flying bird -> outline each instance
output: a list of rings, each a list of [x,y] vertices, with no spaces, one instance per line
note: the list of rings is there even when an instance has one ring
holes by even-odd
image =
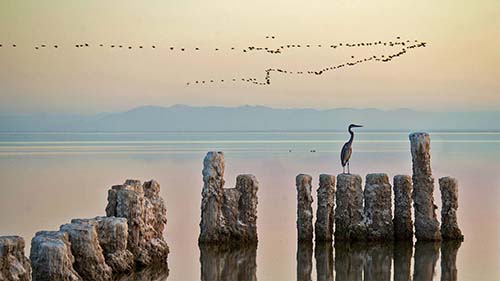
[[[343,173],[345,173],[345,166],[347,165],[348,174],[350,174],[350,169],[349,165],[350,161],[350,158],[352,154],[352,145],[354,138],[354,133],[352,130],[352,128],[360,127],[364,127],[362,125],[350,124],[348,128],[348,132],[350,133],[350,139],[346,142],[342,148],[341,153],[341,162],[343,169]]]

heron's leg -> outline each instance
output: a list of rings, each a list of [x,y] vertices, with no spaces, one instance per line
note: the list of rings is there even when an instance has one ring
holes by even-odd
[[[347,164],[348,174],[350,174],[350,161],[348,161]]]
[[[341,166],[343,167],[343,174],[345,174],[345,166]]]

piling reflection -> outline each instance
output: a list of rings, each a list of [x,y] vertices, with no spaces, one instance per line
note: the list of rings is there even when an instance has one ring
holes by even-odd
[[[437,261],[439,257],[439,250],[440,242],[424,242],[418,241],[415,246],[414,268],[413,281],[427,281],[432,280],[435,273],[435,268]]]
[[[339,242],[334,243],[335,253],[335,273],[336,281],[363,281],[363,268],[364,262],[365,248],[363,244],[359,243]]]
[[[374,244],[370,244],[366,246],[366,250],[364,258],[364,281],[390,281],[391,279],[392,256],[393,252],[393,243],[376,243]]]
[[[399,241],[394,243],[393,253],[394,265],[394,281],[411,281],[411,261],[413,253],[413,241]]]
[[[441,243],[441,281],[458,281],[457,273],[456,258],[457,260],[458,249],[460,248],[462,241],[446,241]]]
[[[315,255],[316,265],[317,277],[317,281],[334,281],[334,275],[333,270],[334,266],[333,251],[333,247],[331,242],[317,242],[315,246]]]
[[[297,281],[311,281],[312,266],[312,262],[313,246],[312,242],[298,242],[297,247],[297,257],[296,255],[297,263]]]
[[[248,245],[236,247],[226,247],[219,245],[199,245],[200,251],[201,273],[201,281],[221,281],[230,280],[253,281],[257,281],[256,272],[257,265],[256,261],[257,245]]]
[[[130,273],[117,276],[112,280],[116,281],[164,281],[168,279],[169,273],[169,269],[167,264],[160,264],[152,266]]]

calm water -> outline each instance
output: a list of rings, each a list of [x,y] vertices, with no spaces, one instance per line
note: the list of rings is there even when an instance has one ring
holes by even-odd
[[[240,132],[230,133],[0,133],[0,235],[17,234],[29,241],[37,230],[54,230],[72,218],[103,215],[108,188],[129,178],[144,180],[157,179],[162,185],[162,196],[166,199],[168,211],[168,223],[165,235],[171,248],[169,280],[214,280],[220,271],[229,280],[255,277],[259,280],[345,280],[349,277],[357,281],[364,275],[365,280],[391,280],[393,275],[412,276],[414,280],[441,280],[441,263],[445,272],[457,267],[458,280],[499,280],[500,269],[500,133],[431,133],[432,165],[435,179],[448,175],[458,178],[460,192],[459,222],[466,239],[461,245],[452,244],[382,245],[297,245],[295,225],[296,215],[296,193],[294,179],[298,173],[310,173],[315,180],[313,184],[317,186],[319,173],[337,174],[342,171],[339,162],[339,151],[348,134],[344,133],[317,132],[301,133],[288,132],[272,133]],[[259,247],[227,251],[210,248],[199,249],[197,243],[202,181],[201,174],[202,160],[207,150],[223,150],[226,157],[226,186],[233,187],[238,173],[254,173],[260,181],[258,215]],[[364,175],[373,172],[385,172],[391,176],[411,173],[411,161],[407,133],[358,133],[355,142],[351,165],[352,172]],[[440,206],[439,192],[436,185],[435,202]]]

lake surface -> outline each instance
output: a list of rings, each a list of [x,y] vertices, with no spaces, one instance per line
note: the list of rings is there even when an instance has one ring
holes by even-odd
[[[296,243],[296,199],[295,176],[300,173],[307,173],[313,176],[313,188],[317,188],[320,173],[339,174],[342,170],[339,161],[339,151],[349,134],[342,132],[218,132],[213,133],[0,133],[0,235],[22,235],[27,242],[29,254],[29,242],[37,230],[55,230],[71,219],[104,215],[108,188],[129,178],[144,180],[155,179],[161,183],[161,193],[167,203],[168,221],[165,235],[171,249],[168,262],[170,270],[168,280],[213,280],[222,274],[226,280],[348,280],[362,280],[360,276],[364,276],[365,280],[402,280],[398,276],[411,276],[415,280],[445,280],[456,265],[458,280],[499,280],[500,269],[500,132],[431,132],[432,165],[434,177],[453,176],[459,180],[459,222],[466,239],[461,245],[447,243],[407,245],[394,244],[370,245],[323,244],[313,245]],[[203,157],[209,149],[225,151],[226,167],[225,178],[227,187],[233,187],[238,174],[251,173],[256,175],[260,183],[258,213],[259,247],[228,251],[197,247],[199,228],[202,179],[201,174]],[[354,151],[351,161],[351,172],[364,176],[368,173],[385,172],[391,177],[398,174],[411,174],[411,157],[409,149],[408,132],[365,132],[359,130],[354,143]],[[438,185],[435,190],[436,205],[441,205]]]

